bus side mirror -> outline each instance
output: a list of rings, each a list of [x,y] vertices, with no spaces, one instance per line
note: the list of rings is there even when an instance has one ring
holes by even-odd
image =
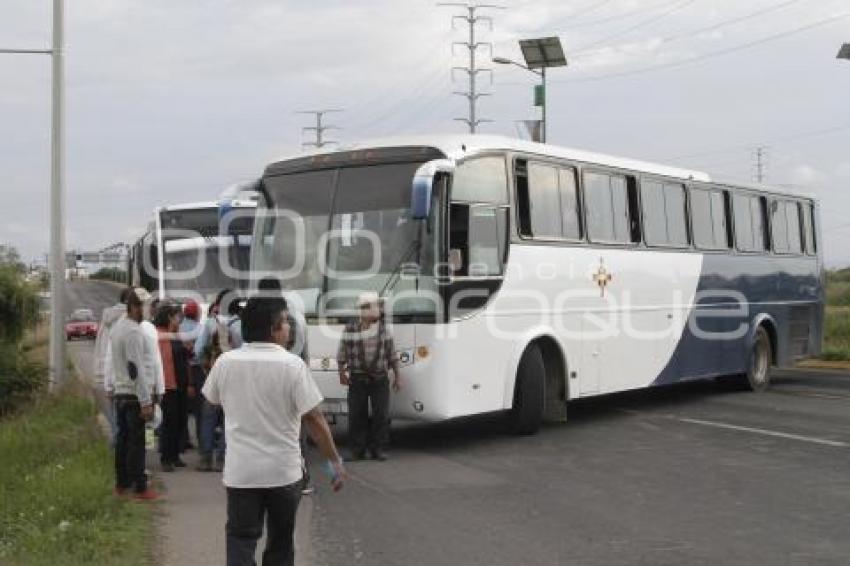
[[[455,168],[455,162],[447,159],[438,159],[424,163],[418,168],[413,177],[411,193],[411,217],[415,220],[423,220],[429,217],[431,210],[433,187],[437,174],[442,173],[450,174],[454,172]]]

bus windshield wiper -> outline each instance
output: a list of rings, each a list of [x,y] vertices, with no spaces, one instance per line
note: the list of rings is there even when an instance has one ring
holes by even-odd
[[[411,243],[396,265],[379,293],[379,297],[384,297],[386,292],[393,289],[395,285],[400,278],[401,271],[405,263],[413,256],[418,255],[421,246],[421,242],[418,235]]]

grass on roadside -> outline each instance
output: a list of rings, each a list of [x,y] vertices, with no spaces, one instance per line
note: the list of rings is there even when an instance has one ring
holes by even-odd
[[[0,422],[0,560],[0,564],[60,564],[67,565],[112,564],[141,565],[149,563],[152,535],[152,508],[112,497],[113,471],[111,452],[98,428],[94,403],[70,387],[59,394],[41,397]]]
[[[850,281],[829,281],[827,285],[827,304],[831,306],[842,307],[850,307]]]
[[[824,327],[824,340],[821,359],[831,361],[850,361],[850,308],[844,307],[835,307],[831,306],[826,308]]]

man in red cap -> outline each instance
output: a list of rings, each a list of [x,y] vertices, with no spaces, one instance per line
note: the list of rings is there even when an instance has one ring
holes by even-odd
[[[193,418],[195,425],[196,439],[200,442],[201,432],[201,406],[202,400],[198,394],[204,383],[205,375],[198,359],[194,354],[194,343],[200,331],[200,306],[196,301],[189,299],[183,303],[183,319],[180,324],[179,333],[190,355],[190,380],[188,392],[188,409]],[[191,442],[189,441],[187,428],[183,447],[191,447]]]

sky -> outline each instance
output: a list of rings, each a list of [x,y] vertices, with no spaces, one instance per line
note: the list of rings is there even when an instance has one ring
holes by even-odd
[[[130,242],[142,234],[155,206],[212,199],[232,183],[258,176],[270,160],[300,151],[310,117],[296,112],[318,108],[343,109],[327,118],[340,129],[328,134],[343,143],[391,134],[465,132],[466,101],[452,92],[466,89],[465,76],[450,69],[467,64],[466,50],[451,45],[467,39],[465,23],[451,19],[465,10],[422,0],[144,0],[74,0],[66,3],[67,119],[67,244],[70,249],[96,250],[119,241]],[[549,71],[549,143],[704,170],[716,178],[753,182],[756,147],[764,147],[765,182],[814,194],[821,198],[824,253],[828,266],[850,265],[850,63],[834,57],[843,42],[850,42],[850,0],[487,0],[504,8],[479,10],[493,20],[478,23],[478,41],[492,43],[492,54],[522,61],[518,39],[556,35],[561,38],[570,65]],[[0,193],[4,218],[0,223],[0,242],[15,245],[26,258],[42,257],[48,246],[48,192],[50,181],[50,61],[45,55],[0,55]],[[516,67],[489,64],[490,51],[478,49],[482,66],[494,67],[492,77],[480,75],[487,96],[479,101],[479,115],[494,121],[481,126],[480,132],[518,136],[517,121],[537,117],[532,91],[536,76]],[[0,0],[0,48],[48,48],[51,40],[51,0]]]

